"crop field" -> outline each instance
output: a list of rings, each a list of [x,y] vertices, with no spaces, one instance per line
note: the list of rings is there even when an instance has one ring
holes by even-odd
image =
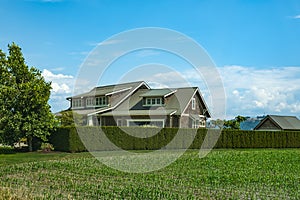
[[[37,153],[29,153],[0,155],[0,199],[300,199],[300,149],[241,149],[239,150],[212,150],[207,157],[200,159],[196,150],[189,150],[179,159],[167,167],[157,171],[146,173],[128,173],[115,170],[102,164],[88,153],[69,154],[65,153],[51,153],[47,154]],[[113,153],[110,159],[114,159]]]

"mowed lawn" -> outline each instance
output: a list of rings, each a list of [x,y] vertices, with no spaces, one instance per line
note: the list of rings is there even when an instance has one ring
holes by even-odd
[[[24,153],[0,155],[0,199],[126,199],[300,199],[300,149],[241,149],[237,150],[212,150],[207,157],[200,159],[197,150],[189,150],[177,161],[167,167],[157,171],[142,174],[121,172],[110,168],[102,164],[88,153],[71,154],[67,153]]]

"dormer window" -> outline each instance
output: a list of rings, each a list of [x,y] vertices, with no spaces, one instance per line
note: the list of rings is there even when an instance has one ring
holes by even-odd
[[[107,104],[107,97],[105,96],[101,97],[96,97],[95,101],[96,99],[95,104],[97,106],[106,106]]]
[[[144,106],[162,106],[163,104],[163,99],[160,97],[153,98],[147,97],[149,98],[145,98],[144,102]]]

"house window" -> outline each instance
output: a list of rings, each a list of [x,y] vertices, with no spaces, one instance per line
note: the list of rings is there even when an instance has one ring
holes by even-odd
[[[156,99],[156,104],[161,105],[161,99],[159,98]]]
[[[206,127],[206,123],[205,120],[201,120],[200,123],[200,127]]]
[[[107,105],[107,99],[104,95],[103,97],[96,97],[96,106],[103,106]]]
[[[86,101],[86,106],[89,107],[94,106],[94,99],[90,97],[91,98],[87,98]]]
[[[163,119],[133,119],[135,120],[130,119],[132,120],[127,120],[127,126],[141,126],[148,127],[146,126],[155,127],[164,127],[165,122],[164,121]]]
[[[146,98],[146,101],[143,101],[146,103],[143,105],[150,106],[160,106],[164,103],[162,103],[162,98]]]
[[[193,120],[192,124],[192,128],[199,128],[200,124],[199,120]]]
[[[72,102],[72,107],[74,108],[78,108],[83,107],[82,102],[82,100],[80,99],[73,99]]]
[[[191,102],[192,104],[192,108],[194,111],[196,107],[195,103],[196,104],[195,98],[192,98]]]

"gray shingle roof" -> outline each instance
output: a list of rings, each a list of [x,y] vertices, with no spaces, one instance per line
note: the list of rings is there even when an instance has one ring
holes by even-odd
[[[261,124],[263,124],[265,120],[270,119],[272,121],[277,125],[283,130],[300,130],[300,121],[297,117],[293,116],[285,116],[271,115],[267,115],[255,128],[255,129],[261,126]]]
[[[140,89],[127,99],[115,110],[119,112],[119,113],[131,111],[131,113],[138,113],[149,114],[149,109],[151,109],[151,114],[154,115],[156,111],[158,113],[156,114],[162,113],[161,109],[165,110],[168,114],[175,112],[174,114],[179,115],[183,113],[186,107],[198,88],[196,87],[187,87],[187,88],[165,89],[150,89],[152,90],[144,89]],[[149,95],[153,95],[157,96],[158,94],[162,95],[162,96],[170,93],[171,91],[172,93],[173,94],[168,97],[168,102],[164,105],[163,106],[151,107],[143,106],[143,102],[142,101],[143,97],[149,97]],[[207,113],[208,117],[210,117],[210,113]]]
[[[75,98],[87,97],[102,96],[106,95],[113,92],[120,91],[124,91],[128,90],[128,91],[133,88],[135,88],[142,83],[145,83],[142,81],[137,81],[139,82],[134,82],[118,84],[114,85],[102,86],[96,87],[94,88],[88,92],[70,97],[66,98],[68,99]]]
[[[150,89],[147,84],[142,81],[136,82],[113,85],[98,87],[93,88],[92,90],[86,93],[67,98],[67,99],[108,95],[115,92],[122,91],[121,95],[116,95],[110,103],[111,104],[101,108],[93,109],[86,109],[78,110],[76,109],[72,111],[82,114],[93,115],[97,113],[101,113],[105,115],[110,115],[112,110],[114,110],[114,114],[120,114],[118,115],[127,114],[129,110],[131,115],[149,115],[149,111],[153,115],[166,115],[172,114],[181,115],[185,110],[190,101],[194,94],[198,91],[200,96],[200,99],[203,103],[206,110],[208,109],[197,87],[176,88],[154,89]],[[152,108],[143,105],[143,97],[168,97],[167,103],[163,106],[151,107]],[[210,117],[210,113],[206,112],[207,117]],[[141,87],[144,83],[146,86]],[[106,114],[104,112],[109,112]]]
[[[152,89],[140,95],[142,97],[162,97],[169,94],[174,92],[175,91],[177,90],[167,89]]]

